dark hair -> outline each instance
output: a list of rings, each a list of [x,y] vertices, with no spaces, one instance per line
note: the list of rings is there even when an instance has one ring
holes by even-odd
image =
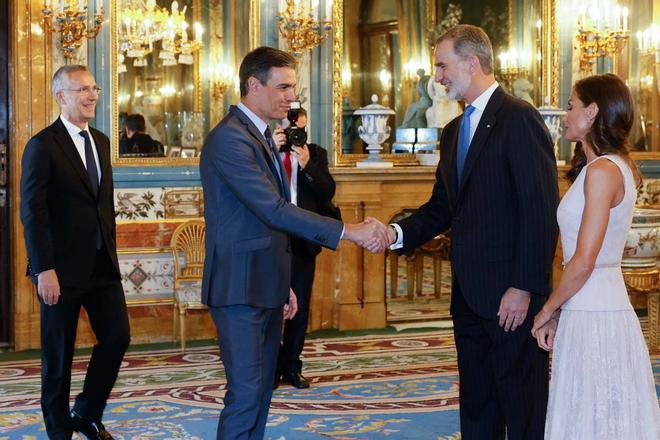
[[[629,157],[629,142],[628,137],[634,121],[634,104],[629,88],[619,77],[611,73],[595,75],[584,78],[576,82],[573,87],[578,98],[585,107],[596,102],[598,112],[586,136],[594,152],[598,156],[610,153],[622,156],[631,168],[638,184],[641,183],[641,176],[634,161]],[[586,155],[581,142],[577,142],[575,148],[570,170],[566,173],[566,177],[573,183],[582,169],[586,164]]]
[[[454,48],[454,53],[458,55],[462,60],[469,56],[473,55],[477,57],[484,73],[489,74],[493,73],[493,56],[492,45],[488,36],[481,27],[472,25],[463,24],[452,27],[448,30],[436,40],[436,45],[445,40],[452,40]]]
[[[288,67],[294,69],[296,68],[296,60],[292,55],[279,49],[264,46],[253,50],[246,55],[242,61],[239,70],[240,91],[241,97],[247,96],[248,90],[248,86],[247,82],[250,77],[255,77],[260,83],[265,85],[269,78],[271,68],[276,67]]]
[[[144,117],[140,114],[131,114],[126,117],[125,122],[125,128],[133,132],[142,132],[146,131],[146,122]]]

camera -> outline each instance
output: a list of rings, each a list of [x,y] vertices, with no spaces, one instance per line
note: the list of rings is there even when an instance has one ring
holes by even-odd
[[[300,128],[295,125],[298,119],[300,111],[300,102],[294,102],[287,113],[287,118],[290,123],[290,126],[284,130],[286,138],[286,143],[281,147],[280,151],[285,152],[292,151],[292,146],[300,147],[307,142],[307,134],[305,128]]]

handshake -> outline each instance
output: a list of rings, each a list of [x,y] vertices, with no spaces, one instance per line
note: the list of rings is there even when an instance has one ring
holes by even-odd
[[[352,241],[356,244],[367,249],[373,253],[380,253],[385,251],[388,247],[394,243],[396,239],[396,235],[395,231],[392,227],[385,225],[376,219],[368,216],[362,223],[356,224],[346,223],[343,238]]]

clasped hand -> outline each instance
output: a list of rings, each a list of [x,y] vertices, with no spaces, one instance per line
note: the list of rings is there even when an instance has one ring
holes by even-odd
[[[365,248],[374,253],[380,253],[385,251],[390,245],[394,243],[395,237],[394,230],[390,227],[385,225],[376,219],[368,216],[362,223],[356,224],[345,224],[344,238],[352,241],[356,244]]]

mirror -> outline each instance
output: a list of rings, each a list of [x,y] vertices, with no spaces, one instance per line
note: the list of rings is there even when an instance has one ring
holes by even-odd
[[[551,94],[550,85],[542,83],[544,65],[542,60],[549,60],[550,45],[546,44],[550,30],[541,25],[546,22],[544,15],[550,12],[541,0],[460,0],[433,0],[413,2],[376,0],[342,0],[334,3],[334,22],[343,24],[334,28],[334,69],[333,76],[335,165],[340,166],[351,166],[364,158],[364,144],[357,135],[358,122],[353,114],[356,109],[371,102],[370,95],[378,95],[379,103],[392,108],[396,113],[388,121],[393,133],[384,145],[384,157],[398,165],[410,165],[419,163],[413,154],[399,153],[391,154],[393,144],[396,140],[395,128],[410,127],[441,127],[463,111],[457,103],[446,99],[443,87],[433,83],[433,44],[436,38],[451,26],[461,23],[475,24],[484,28],[494,45],[496,75],[501,85],[537,106],[542,105],[543,96]],[[498,58],[502,53],[509,56],[503,65]],[[511,49],[518,55],[513,58]]]
[[[112,84],[111,113],[113,165],[182,165],[198,163],[204,138],[209,130],[222,118],[230,102],[238,101],[237,64],[250,49],[258,44],[259,0],[122,0],[115,2],[111,17],[112,35]],[[239,27],[253,29],[248,33],[238,32]],[[233,36],[225,41],[224,35]]]
[[[660,37],[657,18],[660,13],[660,2],[652,0],[632,0],[620,4],[627,7],[627,13],[624,20],[622,11],[616,24],[610,24],[610,28],[618,26],[627,30],[627,37],[623,38],[619,48],[607,56],[589,58],[585,56],[587,41],[579,42],[579,20],[586,24],[585,28],[593,30],[598,26],[602,28],[607,18],[616,16],[615,2],[611,1],[598,0],[594,11],[582,11],[565,0],[557,0],[556,16],[573,17],[573,20],[562,20],[558,25],[558,47],[555,74],[559,81],[558,107],[566,108],[568,98],[573,83],[583,77],[593,74],[610,72],[615,73],[625,80],[630,87],[635,105],[635,121],[630,138],[632,157],[638,160],[660,160],[660,90],[659,86],[660,72],[658,58],[660,51]],[[573,148],[570,143],[563,141],[561,153],[566,160],[570,159]],[[595,11],[600,11],[605,18],[595,21],[591,15]],[[653,42],[653,30],[651,30],[655,18],[655,46]],[[605,43],[607,38],[598,38]],[[605,34],[601,28],[601,35]]]

